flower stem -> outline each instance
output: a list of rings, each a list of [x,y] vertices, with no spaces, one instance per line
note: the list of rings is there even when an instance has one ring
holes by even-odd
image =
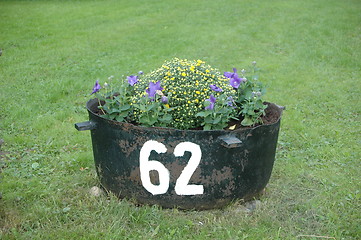
[[[102,107],[101,103],[99,99],[97,99],[98,101],[99,106]],[[100,108],[100,109],[104,115],[106,114],[102,108]]]

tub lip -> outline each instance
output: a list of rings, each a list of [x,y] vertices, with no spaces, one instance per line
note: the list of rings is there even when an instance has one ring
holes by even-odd
[[[86,106],[86,108],[88,112],[102,121],[105,121],[111,124],[119,126],[124,126],[136,129],[145,130],[156,130],[178,132],[198,133],[202,132],[203,133],[234,133],[241,132],[249,130],[253,130],[262,127],[268,126],[272,126],[277,124],[280,122],[282,115],[284,109],[285,111],[285,107],[277,105],[277,104],[269,102],[264,102],[266,103],[277,108],[279,115],[278,120],[270,124],[264,124],[253,127],[249,127],[241,128],[234,130],[195,130],[188,129],[184,130],[174,128],[166,127],[148,127],[135,125],[131,123],[125,122],[120,122],[113,120],[107,119],[95,113],[90,109],[93,105],[98,103],[98,99],[94,98],[87,101]]]

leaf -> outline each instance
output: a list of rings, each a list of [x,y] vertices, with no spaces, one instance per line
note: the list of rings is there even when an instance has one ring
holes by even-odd
[[[251,87],[249,86],[245,88],[244,91],[244,98],[246,99],[250,99],[252,97],[252,93],[253,91]]]
[[[204,101],[204,106],[207,107],[211,104],[210,101]]]
[[[167,122],[167,123],[172,121],[172,116],[170,115],[166,115],[161,118],[160,119],[161,122]]]
[[[213,124],[218,124],[222,119],[221,115],[220,117],[219,115],[217,118],[213,120]]]
[[[203,129],[204,130],[211,130],[212,126],[213,125],[207,124],[206,124]]]
[[[200,112],[195,115],[198,117],[204,117],[208,115],[206,112]]]
[[[106,116],[110,118],[107,118],[112,120],[117,118],[116,117],[119,115],[115,113],[111,114],[107,115],[109,116],[105,115]]]
[[[151,104],[146,107],[146,111],[148,111],[152,110],[152,109],[157,107],[156,104]]]
[[[212,130],[219,130],[224,129],[224,126],[225,128],[227,124],[225,124],[221,122],[217,124],[213,124],[212,126]]]
[[[216,112],[219,114],[223,114],[227,113],[228,109],[223,107],[219,109],[218,108]]]
[[[256,101],[255,108],[258,109],[264,109],[264,107],[268,107],[266,105],[265,106],[261,100],[258,101]]]
[[[128,104],[124,105],[123,105],[120,107],[119,108],[120,111],[125,111],[129,109],[130,109],[130,105]]]
[[[210,116],[208,116],[204,118],[204,122],[208,124],[212,124],[213,122],[213,118]]]
[[[139,117],[139,120],[141,124],[146,126],[150,126],[154,123],[152,119],[150,119],[150,117],[146,115],[143,115]]]
[[[241,125],[246,126],[250,126],[254,124],[254,123],[251,118],[247,117],[246,117],[242,120]]]
[[[255,114],[254,110],[249,109],[247,112],[247,114],[251,116],[254,115],[255,115]]]
[[[124,121],[124,117],[120,115],[118,115],[115,119],[119,122],[123,122]]]
[[[136,104],[132,105],[136,108],[137,108],[142,111],[146,111],[147,110],[145,105],[141,104]]]
[[[128,112],[127,111],[119,113],[118,117],[119,116],[120,116],[124,118],[128,116]]]
[[[157,119],[150,119],[149,124],[151,126],[153,126],[157,121]]]

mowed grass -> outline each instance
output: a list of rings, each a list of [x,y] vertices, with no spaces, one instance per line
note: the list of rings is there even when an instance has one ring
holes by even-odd
[[[357,0],[287,0],[171,1],[150,0],[130,1],[85,1],[0,1],[0,47],[2,51],[0,58],[0,136],[5,142],[1,147],[0,161],[2,168],[0,187],[0,239],[361,239],[360,119],[361,57],[361,3]],[[114,197],[94,197],[88,193],[91,186],[99,185],[94,166],[89,132],[76,132],[72,124],[87,120],[85,105],[94,82],[98,78],[105,81],[111,74],[119,78],[142,71],[150,71],[174,56],[191,59],[201,59],[223,71],[228,71],[235,67],[242,69],[255,60],[262,69],[262,80],[268,87],[266,100],[288,107],[283,115],[275,166],[270,182],[255,211],[247,213],[241,203],[234,203],[224,209],[205,211],[183,211],[152,206],[137,206],[130,200],[119,200]]]

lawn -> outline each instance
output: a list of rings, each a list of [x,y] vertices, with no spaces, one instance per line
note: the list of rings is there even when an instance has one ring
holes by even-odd
[[[357,0],[217,0],[213,1],[199,0],[167,1],[156,0],[118,1],[0,1],[0,102],[0,139],[5,140],[0,149],[0,193],[0,239],[321,239],[361,239],[361,204],[360,129],[361,63],[361,2]],[[95,171],[89,132],[76,132],[74,123],[87,120],[85,105],[96,79],[106,80],[111,75],[121,78],[139,71],[149,72],[173,57],[203,60],[223,71],[229,71],[234,67],[242,69],[255,60],[262,69],[261,79],[267,87],[266,100],[287,107],[283,115],[274,169],[269,183],[255,210],[247,212],[242,201],[233,203],[225,208],[205,211],[184,211],[153,206],[137,206],[130,200],[119,200],[112,196],[93,197],[88,189],[99,184]]]

